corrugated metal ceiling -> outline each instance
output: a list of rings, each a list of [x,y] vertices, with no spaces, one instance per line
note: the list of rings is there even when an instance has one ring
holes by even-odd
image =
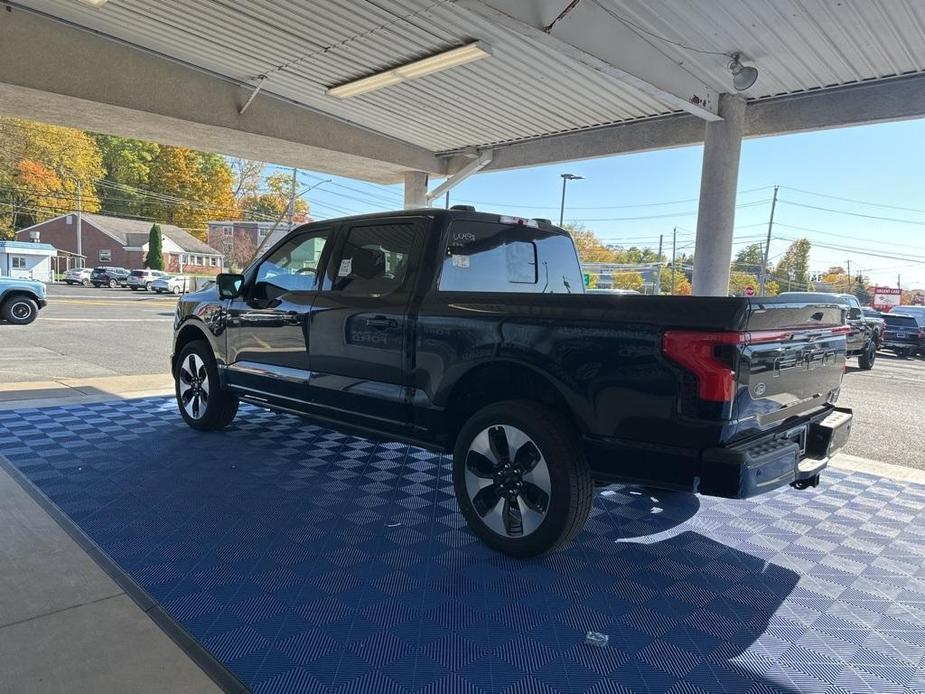
[[[647,95],[466,13],[447,0],[251,0],[245,4],[228,0],[110,0],[99,10],[73,0],[26,0],[26,6],[251,85],[259,74],[269,74],[264,90],[354,123],[437,152],[517,140],[664,114],[671,109]],[[697,51],[740,52],[761,70],[758,82],[746,95],[755,99],[925,70],[925,3],[910,0],[586,0],[604,6],[648,41],[718,91],[729,91],[728,58]],[[492,46],[491,58],[343,101],[325,96],[324,88],[473,40],[482,39]],[[553,12],[567,2],[547,0],[543,6]]]

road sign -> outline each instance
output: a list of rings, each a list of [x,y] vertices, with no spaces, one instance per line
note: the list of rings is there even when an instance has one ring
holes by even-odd
[[[748,285],[745,289],[745,295],[750,297],[755,295],[755,291],[754,287]]]

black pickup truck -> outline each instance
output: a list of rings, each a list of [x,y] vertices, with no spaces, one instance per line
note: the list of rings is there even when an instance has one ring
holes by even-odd
[[[835,407],[844,371],[847,328],[843,306],[824,297],[811,300],[585,294],[576,250],[568,234],[547,222],[458,209],[424,209],[323,221],[296,228],[239,275],[221,274],[211,289],[185,295],[178,303],[172,363],[179,411],[190,427],[219,430],[232,422],[240,400],[291,413],[374,438],[404,441],[453,454],[453,480],[460,508],[473,531],[493,548],[521,557],[563,546],[582,526],[591,507],[594,485],[624,482],[740,499],[785,486],[814,487],[830,456],[846,443],[851,425],[851,410]]]

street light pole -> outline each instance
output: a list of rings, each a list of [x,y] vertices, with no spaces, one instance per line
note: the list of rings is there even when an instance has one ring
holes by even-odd
[[[80,268],[84,267],[84,263],[82,253],[82,189],[80,180],[77,180],[76,187],[76,234],[77,236],[76,241],[77,263]]]
[[[562,189],[560,209],[559,227],[563,226],[564,220],[564,213],[566,193],[566,186],[568,181],[573,180],[580,180],[584,177],[568,173],[561,174],[562,180]]]

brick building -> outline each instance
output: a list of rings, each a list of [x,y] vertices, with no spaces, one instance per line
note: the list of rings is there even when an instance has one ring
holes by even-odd
[[[101,265],[121,267],[132,269],[144,267],[144,259],[147,253],[149,232],[153,222],[83,213],[81,225],[81,249],[85,258],[84,265],[90,267]],[[182,272],[194,274],[216,274],[222,271],[222,254],[182,229],[173,225],[161,224],[165,270],[173,272]],[[32,232],[38,232],[38,240],[53,245],[56,249],[76,253],[77,247],[76,214],[66,214],[42,222],[17,232],[17,239],[25,241],[35,238]]]

